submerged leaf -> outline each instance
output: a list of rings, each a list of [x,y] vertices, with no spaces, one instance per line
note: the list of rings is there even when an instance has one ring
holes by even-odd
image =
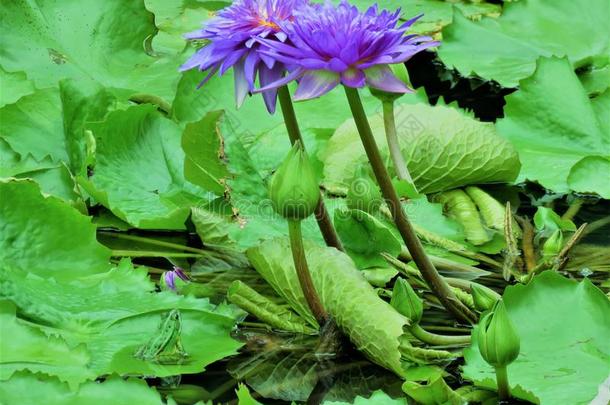
[[[503,302],[520,338],[521,350],[518,358],[508,366],[508,378],[513,394],[519,398],[542,404],[568,403],[573,404],[589,403],[596,395],[598,386],[607,378],[610,367],[610,350],[607,343],[610,339],[610,300],[587,279],[578,283],[567,279],[554,272],[548,271],[536,277],[527,285],[510,286],[504,291]],[[466,363],[463,370],[463,376],[481,387],[494,388],[496,383],[493,369],[480,356],[477,346],[477,333],[474,329],[472,346],[464,351]]]

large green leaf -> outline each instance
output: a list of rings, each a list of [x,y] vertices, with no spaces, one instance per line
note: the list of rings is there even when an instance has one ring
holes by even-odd
[[[498,132],[513,143],[523,164],[519,179],[536,181],[545,187],[557,192],[567,192],[569,188],[567,181],[571,168],[579,161],[588,156],[610,157],[610,131],[604,128],[607,117],[602,106],[594,107],[567,60],[555,58],[540,58],[535,74],[520,82],[520,90],[506,97],[505,118],[497,122]]]
[[[402,329],[407,320],[379,297],[349,257],[333,248],[321,247],[312,243],[306,243],[306,255],[313,281],[324,307],[357,348],[373,361],[400,375],[404,374],[399,348],[399,338],[403,333]],[[290,257],[290,247],[287,239],[279,238],[264,242],[260,246],[248,249],[247,254],[251,262],[256,269],[292,307],[297,312],[311,323],[316,324],[305,300],[292,261],[285,259]]]
[[[38,374],[24,373],[15,374],[10,380],[0,382],[0,403],[7,404],[21,404],[26,405],[35,404],[58,405],[106,405],[110,403],[114,405],[163,405],[160,395],[144,381],[133,378],[125,380],[119,377],[112,377],[102,382],[88,382],[75,391],[71,390],[67,385],[62,383],[55,378],[51,378]]]
[[[186,125],[182,138],[182,147],[185,153],[185,158],[184,175],[190,182],[219,195],[223,195],[227,190],[225,184],[229,172],[224,161],[224,149],[222,135],[220,131],[219,120],[223,111],[215,111],[207,114],[200,120],[194,123],[190,123]]]
[[[380,391],[374,391],[370,397],[356,397],[351,404],[355,405],[404,405],[408,404],[407,399],[405,398],[392,398],[384,392],[380,390]],[[351,403],[346,402],[334,401],[325,401],[324,404],[327,405],[347,405]]]
[[[90,125],[97,141],[96,162],[93,176],[79,179],[79,183],[99,202],[111,210],[115,215],[136,227],[148,229],[185,229],[184,223],[192,207],[207,199],[207,194],[197,187],[186,181],[183,176],[184,154],[180,146],[181,129],[174,123],[162,117],[152,105],[142,105],[110,113],[104,122]]]
[[[519,159],[511,145],[496,134],[493,124],[480,122],[451,107],[415,104],[399,106],[395,111],[399,142],[410,172],[419,191],[425,193],[435,192],[471,184],[513,181],[519,170]],[[346,188],[359,164],[366,164],[366,156],[353,120],[349,120],[338,128],[321,157],[324,164],[324,185],[330,188]],[[368,117],[381,152],[387,155],[387,143],[384,135],[383,122],[381,113]]]
[[[35,90],[32,82],[29,80],[24,72],[7,72],[0,66],[0,85],[2,89],[0,93],[0,107],[13,103],[20,99],[23,96],[33,93]]]
[[[50,88],[43,90],[39,90],[32,94],[23,97],[13,104],[8,105],[0,109],[0,137],[6,141],[16,153],[22,156],[30,155],[39,162],[48,156],[55,162],[68,160],[63,129],[60,95],[58,89]]]
[[[501,12],[501,7],[497,4],[493,4],[485,2],[475,2],[460,0],[453,0],[449,1],[439,0],[383,0],[376,2],[380,8],[392,10],[402,8],[401,19],[405,20],[420,15],[422,16],[413,24],[409,30],[410,33],[414,33],[430,35],[439,35],[442,28],[452,23],[454,14],[457,9],[470,19],[477,20],[484,16],[497,17]],[[350,3],[357,5],[362,10],[366,10],[371,6],[372,2],[367,0],[354,0]]]
[[[1,3],[0,18],[3,22],[0,35],[3,39],[0,50],[0,64],[8,72],[23,71],[40,88],[55,86],[61,79],[68,78],[87,81],[92,79],[127,96],[140,92],[150,93],[171,100],[174,94],[172,74],[180,63],[174,59],[163,60],[147,55],[143,43],[155,35],[156,29],[153,23],[153,15],[146,10],[142,1],[107,0],[102,2],[94,0],[41,0],[37,1],[18,0]]]
[[[83,215],[57,198],[41,196],[39,187],[32,181],[24,180],[22,181],[0,181],[0,262],[22,272],[31,272],[44,277],[53,277],[58,280],[66,280],[102,272],[109,269],[110,251],[96,241],[95,228],[90,218]]]
[[[549,57],[553,55],[568,56],[575,67],[587,66],[591,64],[599,68],[610,63],[610,49],[608,32],[610,31],[610,3],[606,0],[591,0],[584,3],[571,0],[529,0],[505,3],[502,15],[499,19],[484,18],[477,22],[470,21],[458,13],[454,16],[454,22],[443,31],[443,43],[439,50],[439,54],[444,63],[457,69],[465,75],[476,74],[486,79],[493,79],[506,87],[516,87],[520,80],[531,75],[536,67],[536,60],[541,56]]]
[[[76,384],[84,379],[93,379],[97,376],[87,366],[90,360],[89,354],[84,346],[70,347],[61,337],[49,335],[44,331],[31,326],[28,321],[16,318],[16,307],[12,302],[4,300],[0,302],[0,321],[2,325],[0,332],[0,351],[2,355],[0,359],[0,381],[6,380],[17,371],[26,369],[32,372],[39,372],[56,376],[62,381],[67,382],[74,388]]]
[[[73,386],[95,377],[114,373],[125,375],[169,376],[186,373],[197,373],[203,371],[205,366],[226,356],[234,354],[241,344],[228,335],[242,312],[231,306],[214,306],[207,300],[181,296],[168,292],[154,293],[155,287],[144,270],[134,270],[126,261],[117,268],[102,274],[76,280],[69,283],[59,283],[34,276],[15,272],[6,267],[0,270],[0,298],[10,300],[16,305],[19,316],[29,320],[28,324],[19,319],[3,324],[7,329],[6,334],[24,334],[35,335],[42,331],[48,335],[60,337],[71,347],[79,346],[80,356],[88,355],[87,370],[81,373],[73,373],[73,368],[83,364],[76,362],[79,351],[66,358],[58,342],[59,349],[51,352],[43,351],[17,352],[14,359],[2,359],[4,374],[15,369],[28,368],[28,362],[47,367],[43,371],[59,376]],[[182,325],[181,339],[188,357],[182,361],[171,364],[162,364],[141,360],[134,357],[134,352],[158,333],[159,322],[163,313],[173,309],[181,309]]]
[[[597,395],[599,385],[607,378],[610,367],[610,300],[587,279],[578,283],[565,278],[554,272],[548,271],[536,277],[527,285],[510,286],[505,291],[503,298],[507,310],[520,338],[521,350],[518,359],[508,366],[508,378],[515,396],[542,404],[587,404]],[[495,386],[494,370],[481,359],[475,339],[469,349],[464,350],[466,365],[463,370],[463,376],[481,387],[491,388]],[[477,334],[473,332],[474,340]]]

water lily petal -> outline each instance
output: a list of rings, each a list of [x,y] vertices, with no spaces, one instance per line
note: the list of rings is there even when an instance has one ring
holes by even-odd
[[[372,87],[381,90],[394,93],[406,93],[413,91],[407,87],[406,84],[396,77],[388,65],[378,65],[364,70],[366,77],[366,83]]]
[[[294,96],[294,100],[297,101],[305,100],[319,97],[329,92],[339,84],[340,80],[340,74],[322,70],[306,72],[300,80],[299,85]]]
[[[353,69],[349,69],[341,74],[341,83],[349,87],[360,88],[364,87],[366,83],[366,79],[365,75],[362,70],[351,68]]]

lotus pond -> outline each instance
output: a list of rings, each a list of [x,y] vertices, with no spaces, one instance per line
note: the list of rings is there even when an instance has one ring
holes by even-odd
[[[0,405],[321,404],[608,404],[610,400],[610,4],[607,0],[407,0],[314,2],[299,0],[5,0],[0,9]]]

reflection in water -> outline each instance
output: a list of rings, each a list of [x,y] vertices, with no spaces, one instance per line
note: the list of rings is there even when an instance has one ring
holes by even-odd
[[[249,330],[241,330],[236,337],[247,343],[242,354],[229,362],[228,371],[237,380],[243,380],[263,397],[287,401],[301,401],[310,404],[318,404],[325,400],[352,402],[356,396],[368,396],[375,390],[382,389],[389,394],[401,395],[401,380],[392,373],[366,360],[348,344],[344,344],[345,349],[333,354],[327,343],[333,339],[327,340],[312,336],[281,334],[269,334],[261,331]]]

